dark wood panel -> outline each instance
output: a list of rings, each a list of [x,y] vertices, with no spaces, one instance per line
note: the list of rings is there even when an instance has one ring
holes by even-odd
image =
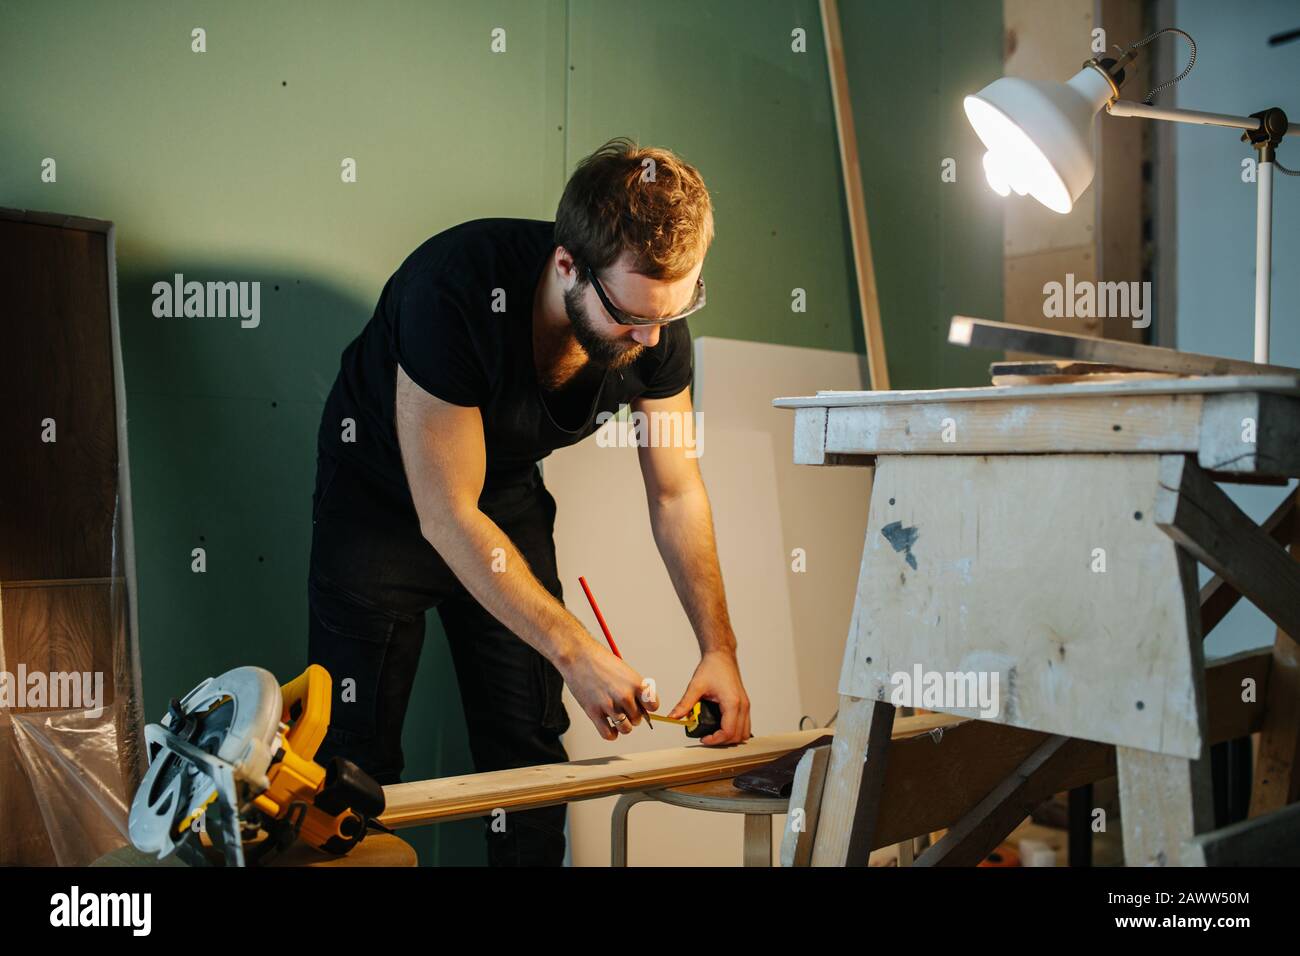
[[[112,573],[112,537],[117,481],[117,447],[106,236],[102,233],[0,219],[0,581],[104,576]],[[56,421],[57,442],[42,443],[42,420]]]

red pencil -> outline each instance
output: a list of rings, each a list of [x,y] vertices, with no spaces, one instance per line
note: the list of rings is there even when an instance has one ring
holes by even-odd
[[[622,656],[613,638],[609,628],[599,608],[585,577],[580,576],[579,581],[584,591],[612,652],[622,661]],[[653,721],[651,721],[644,705],[639,698],[637,702],[642,712],[646,717],[646,726],[653,730]]]

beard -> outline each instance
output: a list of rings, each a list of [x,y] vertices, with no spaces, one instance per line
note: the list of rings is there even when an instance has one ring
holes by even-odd
[[[616,370],[625,368],[637,359],[646,347],[629,339],[609,339],[600,334],[591,319],[582,301],[581,286],[576,284],[564,293],[565,310],[571,324],[575,340],[595,365]]]

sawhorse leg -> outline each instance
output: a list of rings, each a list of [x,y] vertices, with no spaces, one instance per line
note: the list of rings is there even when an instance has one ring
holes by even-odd
[[[1185,841],[1214,827],[1209,759],[1194,760],[1124,747],[1116,748],[1125,862],[1127,866],[1180,866],[1181,849]]]
[[[812,860],[812,866],[866,866],[870,854],[883,787],[885,766],[893,728],[895,707],[884,702],[840,695],[840,705],[818,820]]]

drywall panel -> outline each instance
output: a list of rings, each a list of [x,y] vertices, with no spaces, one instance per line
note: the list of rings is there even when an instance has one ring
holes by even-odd
[[[600,628],[577,583],[579,574],[586,577],[625,659],[644,676],[655,678],[664,713],[678,701],[699,662],[699,647],[656,548],[644,500],[636,449],[619,446],[631,433],[626,422],[611,421],[597,441],[567,448],[547,459],[546,482],[557,501],[556,555],[569,609],[602,641]],[[757,734],[797,729],[801,703],[789,678],[795,666],[787,591],[780,584],[784,565],[776,516],[779,507],[770,442],[761,431],[714,429],[707,434],[702,466],[712,502],[719,558],[738,647],[739,665],[751,702],[752,731]],[[634,809],[629,859],[633,865],[724,865],[741,860],[741,819],[711,819],[716,815],[649,805]],[[565,694],[573,725],[564,742],[572,760],[690,743],[681,730],[661,724],[650,731],[641,727],[611,743],[601,739],[570,693]],[[611,798],[570,805],[571,852],[573,865],[608,865]]]
[[[819,388],[860,388],[864,377],[857,354],[703,337],[695,342],[696,393],[701,424],[700,467],[710,496],[720,561],[756,734],[796,729],[804,716],[823,726],[834,714],[838,676],[848,632],[870,493],[870,470],[855,468],[815,468],[793,465],[793,416],[770,405],[777,395],[813,393]],[[551,455],[545,466],[546,482],[559,503],[555,541],[568,605],[596,636],[600,630],[577,586],[577,575],[586,575],[625,657],[645,675],[656,677],[665,710],[676,702],[698,661],[698,648],[653,542],[635,449],[617,446],[618,422],[611,422],[605,435]],[[632,810],[629,858],[634,865],[738,864],[741,858],[740,821],[646,803]],[[576,865],[603,865],[608,862],[611,798],[570,807],[573,860]],[[609,746],[651,749],[681,736],[640,729],[612,745],[602,741],[568,696],[574,726],[565,742],[573,759],[608,753]]]
[[[857,354],[703,337],[696,340],[696,402],[705,422],[706,454],[701,459],[707,480],[716,458],[709,458],[707,439],[715,429],[759,429],[770,439],[778,493],[781,548],[784,562],[782,578],[762,585],[788,588],[793,628],[789,638],[797,649],[794,670],[804,711],[820,726],[828,722],[837,705],[835,684],[851,614],[871,491],[871,470],[853,467],[813,467],[793,464],[793,415],[770,404],[776,396],[811,395],[820,389],[861,388],[866,380],[865,361]],[[739,452],[738,469],[763,467],[758,448]]]

